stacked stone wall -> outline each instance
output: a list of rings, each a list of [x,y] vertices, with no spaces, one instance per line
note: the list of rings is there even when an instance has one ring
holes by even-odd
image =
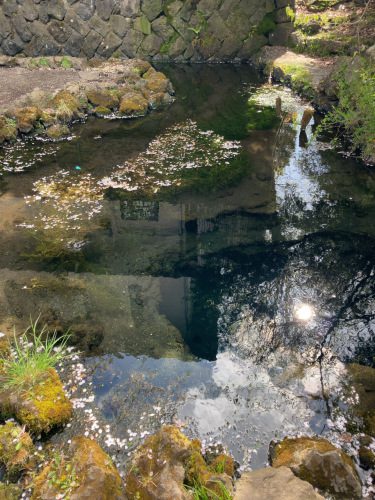
[[[291,27],[287,7],[289,0],[71,0],[0,0],[0,53],[13,56],[19,54],[32,57],[62,55],[91,58],[128,57],[139,57],[158,60],[193,61],[247,59],[263,45],[281,42]]]

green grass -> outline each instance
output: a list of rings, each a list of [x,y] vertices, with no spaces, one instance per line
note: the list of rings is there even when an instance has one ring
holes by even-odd
[[[46,325],[39,327],[39,316],[36,321],[31,323],[30,325],[20,337],[14,336],[14,341],[10,357],[0,356],[0,366],[5,388],[10,388],[19,389],[31,386],[44,373],[50,368],[52,368],[65,357],[65,349],[69,337],[68,333],[62,336],[58,337],[56,331],[51,334],[49,333]]]
[[[64,69],[69,69],[73,67],[73,63],[72,62],[68,57],[64,56],[61,61],[60,66]]]
[[[337,85],[337,94],[339,101],[338,105],[326,116],[321,125],[320,129],[328,131],[338,131],[338,138],[342,136],[350,139],[352,144],[352,151],[361,150],[364,159],[375,158],[375,69],[373,65],[370,65],[368,60],[364,58],[357,58],[350,63],[343,65],[336,77]]]
[[[194,486],[187,486],[186,489],[192,493],[194,500],[232,500],[232,496],[226,487],[221,481],[217,481],[217,484],[220,490],[220,493],[216,493],[210,489],[200,483],[195,483]]]

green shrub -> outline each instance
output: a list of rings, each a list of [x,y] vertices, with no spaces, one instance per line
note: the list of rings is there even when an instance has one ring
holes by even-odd
[[[274,19],[274,15],[271,13],[265,15],[258,25],[256,29],[257,34],[266,36],[276,28],[276,24]]]
[[[364,159],[375,158],[375,67],[369,63],[367,59],[357,57],[349,63],[342,66],[336,77],[337,85],[337,95],[339,100],[338,104],[324,119],[320,129],[331,131],[336,130],[342,131],[344,136],[351,139],[353,151],[361,149]]]

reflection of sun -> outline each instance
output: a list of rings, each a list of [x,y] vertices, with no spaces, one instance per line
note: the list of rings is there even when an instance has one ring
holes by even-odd
[[[302,321],[306,322],[312,319],[315,315],[315,313],[313,307],[308,304],[299,304],[295,309],[295,315],[296,319]]]

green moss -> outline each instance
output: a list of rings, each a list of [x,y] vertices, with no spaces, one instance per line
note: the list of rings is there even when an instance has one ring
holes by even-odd
[[[113,109],[119,105],[119,99],[115,92],[113,92],[109,89],[103,89],[99,90],[90,90],[85,93],[89,101],[95,106],[106,108]]]
[[[26,391],[22,392],[19,399],[19,404],[17,405],[15,414],[16,418],[32,432],[38,434],[42,432],[49,432],[52,428],[63,425],[69,421],[72,415],[72,405],[66,396],[61,382],[58,375],[54,369],[49,369],[47,373],[36,383]]]
[[[13,422],[7,422],[6,424],[0,426],[0,463],[5,467],[8,477],[11,478],[15,477],[20,471],[24,470],[27,466],[30,454],[33,452],[33,443],[31,438],[25,430]]]
[[[70,135],[70,132],[69,128],[65,125],[59,124],[55,124],[53,125],[47,129],[46,133],[47,137],[48,137],[53,140],[57,140],[61,139]]]
[[[50,67],[49,60],[44,57],[42,57],[38,60],[37,65],[40,67]]]
[[[0,116],[0,144],[1,144],[6,141],[15,140],[17,136],[17,128],[16,121],[13,119],[4,116]]]
[[[290,82],[292,89],[301,94],[305,96],[310,98],[314,97],[315,93],[312,85],[311,74],[309,70],[302,64],[298,63],[290,63],[286,64],[279,64],[279,67],[282,71],[284,75],[284,79],[286,82]]]
[[[98,106],[93,110],[94,114],[95,114],[100,117],[101,116],[106,116],[111,114],[112,112],[112,110],[104,106]]]
[[[61,59],[60,66],[64,69],[71,69],[73,66],[73,64],[69,57],[65,56]]]
[[[276,28],[275,17],[273,13],[269,13],[265,15],[256,28],[256,33],[260,35],[264,35],[266,36],[270,33]]]

